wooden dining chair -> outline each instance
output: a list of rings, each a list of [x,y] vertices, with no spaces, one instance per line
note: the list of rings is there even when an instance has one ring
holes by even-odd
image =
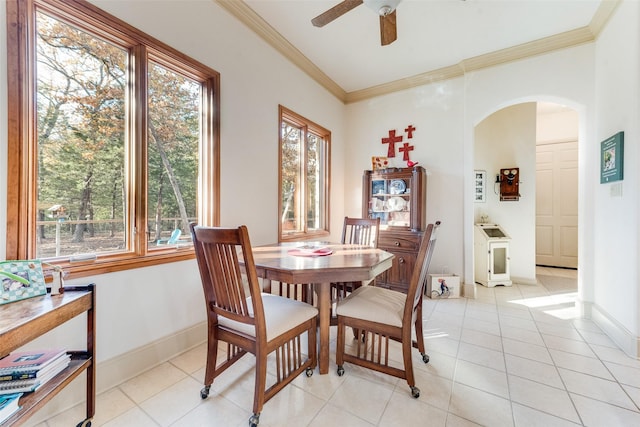
[[[421,392],[415,385],[411,352],[415,345],[419,350],[424,362],[428,364],[429,358],[425,351],[422,322],[422,306],[423,290],[427,277],[427,272],[435,245],[437,230],[440,224],[439,220],[434,224],[429,224],[422,238],[407,294],[376,286],[364,286],[355,290],[344,299],[338,302],[337,309],[338,328],[336,358],[338,376],[344,375],[344,361],[407,380],[412,396],[418,398]],[[391,363],[389,358],[390,348],[390,339],[401,342],[403,363],[402,367]],[[345,344],[346,326],[362,332],[365,339],[356,341],[350,353],[346,353]],[[412,340],[412,331],[415,325],[416,341]]]
[[[203,227],[191,224],[191,231],[205,297],[208,325],[208,347],[204,387],[201,391],[201,398],[207,398],[213,381],[229,367],[247,353],[252,353],[256,359],[253,413],[249,420],[249,426],[257,427],[263,405],[279,391],[304,371],[311,376],[317,363],[316,330],[318,310],[309,304],[275,295],[261,293],[247,228],[243,226],[236,228]],[[274,378],[267,383],[267,359],[273,352],[276,366]],[[219,341],[227,342],[227,359],[217,364]],[[302,357],[302,336],[307,333],[307,358]],[[239,262],[239,255],[244,261],[244,277]]]
[[[341,243],[346,244],[353,244],[369,246],[373,248],[377,248],[378,244],[380,224],[380,218],[359,218],[345,217],[343,227],[341,238]],[[333,295],[336,301],[344,298],[351,292],[362,285],[362,282],[340,282],[338,283],[332,283],[332,289]]]

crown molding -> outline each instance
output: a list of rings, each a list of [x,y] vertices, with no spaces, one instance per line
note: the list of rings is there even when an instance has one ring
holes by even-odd
[[[215,0],[215,2],[243,23],[265,41],[327,90],[339,99],[344,102],[346,95],[346,91],[339,86],[294,46],[272,27],[261,17],[243,1],[233,0]]]
[[[213,0],[242,22],[270,45],[345,104],[356,102],[436,82],[463,76],[467,73],[579,45],[594,41],[603,29],[622,0],[602,0],[589,25],[573,30],[540,39],[530,42],[462,60],[460,63],[379,85],[348,93],[337,84],[254,11],[243,0]]]

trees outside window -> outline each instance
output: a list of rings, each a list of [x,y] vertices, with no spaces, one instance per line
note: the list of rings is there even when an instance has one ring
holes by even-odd
[[[27,0],[7,3],[9,86],[9,147],[7,259],[42,258],[67,267],[80,275],[194,257],[189,245],[189,221],[215,225],[218,220],[218,138],[219,74],[84,1]],[[179,229],[183,234],[178,242],[167,241]],[[75,259],[91,259],[77,267],[70,262]]]
[[[279,156],[280,170],[279,203],[279,233],[281,241],[306,239],[329,235],[330,153],[330,132],[322,127],[280,105],[279,111],[280,133],[280,145]]]

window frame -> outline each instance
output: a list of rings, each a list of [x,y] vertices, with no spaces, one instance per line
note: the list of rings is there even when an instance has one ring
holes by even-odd
[[[279,242],[306,240],[325,237],[330,235],[330,209],[331,165],[331,132],[323,127],[279,104],[278,139],[278,217],[278,234]],[[306,216],[304,218],[304,224],[303,231],[297,232],[284,233],[281,219],[283,207],[282,180],[283,151],[282,150],[282,124],[284,120],[303,129],[304,142],[303,146],[306,147],[307,134],[312,133],[321,138],[324,145],[323,149],[324,153],[324,159],[321,169],[322,179],[325,184],[322,193],[323,201],[321,211],[324,228],[315,230],[308,230]],[[304,165],[303,171],[299,174],[306,180],[306,161],[303,161]],[[306,197],[303,197],[305,205],[306,212]]]
[[[147,230],[146,155],[147,135],[146,102],[147,64],[149,60],[156,61],[189,78],[196,80],[202,84],[198,190],[198,221],[205,225],[219,225],[220,185],[220,76],[218,72],[118,19],[84,0],[23,0],[7,2],[7,67],[8,97],[7,220],[6,259],[29,259],[35,256],[37,208],[36,203],[37,178],[36,81],[35,21],[36,11],[41,11],[97,37],[125,48],[129,53],[131,78],[140,83],[126,95],[130,106],[127,111],[125,135],[127,155],[130,159],[127,202],[129,207],[126,218],[130,244],[128,250],[111,254],[98,254],[95,260],[71,263],[68,256],[53,260],[72,278],[190,259],[195,257],[192,247],[170,247],[150,250],[147,245],[147,233],[135,230]]]

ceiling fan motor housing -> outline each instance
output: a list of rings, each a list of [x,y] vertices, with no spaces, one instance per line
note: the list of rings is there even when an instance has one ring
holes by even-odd
[[[400,1],[401,0],[364,0],[364,4],[375,12],[381,16],[386,16],[393,12],[396,8]]]

